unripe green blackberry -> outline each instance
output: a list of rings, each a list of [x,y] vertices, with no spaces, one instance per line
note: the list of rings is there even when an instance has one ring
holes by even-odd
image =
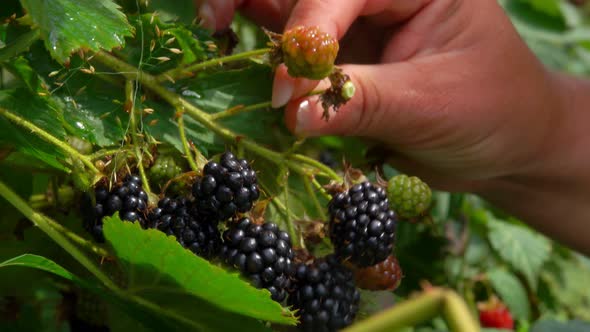
[[[156,186],[162,187],[171,179],[179,175],[183,172],[183,167],[182,160],[179,160],[171,155],[165,155],[163,154],[158,156],[153,165],[149,171],[150,182],[156,184]]]
[[[391,178],[388,183],[387,193],[389,200],[390,207],[402,218],[414,218],[422,215],[430,206],[432,198],[432,192],[428,185],[422,181],[417,177],[400,174]]]

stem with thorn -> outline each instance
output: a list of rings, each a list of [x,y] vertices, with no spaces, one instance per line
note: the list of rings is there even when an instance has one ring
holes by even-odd
[[[126,96],[126,103],[129,107],[129,117],[130,121],[131,137],[133,145],[138,168],[143,184],[143,188],[148,194],[151,193],[151,189],[149,183],[145,170],[143,166],[143,154],[140,148],[139,139],[137,133],[137,119],[136,106],[134,102],[134,83],[138,84],[132,80],[128,79],[125,84]]]
[[[194,159],[188,142],[186,137],[184,123],[184,115],[181,110],[177,113],[178,119],[178,125],[180,138],[182,143],[185,154],[188,161],[189,165],[193,171],[198,172],[199,172],[199,169]]]
[[[184,67],[180,67],[172,69],[161,74],[155,78],[157,82],[172,81],[185,77],[190,76],[192,73],[212,67],[219,66],[226,63],[248,59],[252,57],[267,54],[270,49],[266,48],[259,49],[226,56],[205,61]]]

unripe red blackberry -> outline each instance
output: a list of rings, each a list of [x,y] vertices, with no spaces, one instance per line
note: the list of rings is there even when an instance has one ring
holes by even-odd
[[[298,26],[286,31],[282,36],[281,47],[284,62],[287,67],[289,75],[295,77],[305,77],[310,79],[319,80],[328,76],[332,71],[339,48],[338,41],[329,35],[319,30],[319,27],[310,27]]]
[[[372,266],[385,260],[392,253],[397,218],[394,212],[389,209],[385,190],[368,182],[353,185],[347,192],[335,194],[329,204],[330,222],[330,237],[335,249],[335,254],[338,259],[349,262],[359,267]]]
[[[226,230],[223,235],[224,243],[221,252],[221,256],[225,263],[236,268],[251,281],[256,288],[265,288],[270,291],[272,299],[281,303],[286,297],[286,291],[289,287],[293,269],[292,263],[293,255],[290,236],[285,232],[280,230],[275,223],[265,223],[261,225],[252,223],[249,218],[242,218]]]
[[[229,219],[239,213],[248,212],[260,195],[257,180],[256,172],[250,168],[249,163],[244,159],[237,159],[234,154],[230,152],[225,152],[220,159],[220,163],[212,162],[207,163],[203,170],[203,176],[194,183],[193,188],[193,194],[196,199],[197,208],[202,212],[210,215],[214,218],[220,221]]]
[[[307,264],[298,264],[295,269],[295,273],[293,285],[289,293],[288,304],[298,311],[300,318],[300,328],[305,331],[327,332],[340,330],[352,323],[358,311],[360,298],[360,293],[355,284],[352,272],[338,262],[334,256],[330,255]]]
[[[217,255],[221,247],[221,236],[215,221],[208,220],[205,216],[200,216],[196,208],[185,198],[173,199],[166,197],[159,201],[158,207],[151,211],[147,218],[146,226],[149,228],[155,228],[169,235],[174,235],[180,244],[194,253],[205,258],[211,258]]]
[[[376,265],[363,268],[358,268],[354,269],[355,281],[359,288],[376,291],[381,290],[388,290],[392,291],[396,289],[401,282],[402,276],[402,271],[396,258],[391,254],[386,260]]]
[[[110,216],[118,212],[121,220],[128,221],[138,221],[143,224],[147,207],[148,196],[142,187],[142,182],[138,175],[128,175],[121,184],[114,187],[109,191],[106,187],[102,186],[95,189],[95,195],[96,203],[92,208],[88,196],[82,206],[83,210],[82,213],[84,217],[84,227],[94,237],[97,242],[104,242],[104,237],[102,229],[103,224],[102,219],[106,216]]]

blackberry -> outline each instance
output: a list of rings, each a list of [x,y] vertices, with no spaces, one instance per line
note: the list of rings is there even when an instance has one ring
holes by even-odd
[[[330,238],[335,248],[335,255],[342,261],[348,261],[359,267],[371,266],[383,261],[389,256],[393,248],[394,239],[397,217],[395,213],[389,209],[385,190],[368,182],[363,182],[352,187],[346,192],[336,194],[329,203],[330,221]]]
[[[360,294],[354,283],[353,273],[339,263],[333,255],[316,260],[309,264],[301,264],[297,265],[292,289],[289,294],[288,304],[299,310],[300,320],[300,328],[305,331],[323,332],[336,331],[350,325],[353,321],[358,311],[359,306]]]
[[[142,188],[142,180],[136,175],[128,175],[120,185],[116,186],[109,191],[105,186],[96,187],[95,192],[96,204],[89,211],[85,210],[81,212],[85,215],[84,226],[88,232],[90,232],[97,242],[104,242],[103,228],[103,217],[112,215],[118,211],[120,219],[126,221],[139,221],[143,223],[144,218],[147,207],[148,197],[146,193]]]
[[[226,152],[221,156],[220,163],[212,162],[207,163],[204,168],[202,177],[193,184],[193,194],[197,200],[197,207],[201,210],[219,220],[226,220],[233,216],[239,212],[243,213],[251,210],[254,201],[258,199],[259,195],[259,190],[255,171],[251,169],[248,162],[244,159],[237,159],[232,152]]]
[[[146,226],[149,228],[155,228],[169,235],[173,235],[182,246],[190,250],[197,255],[207,258],[211,258],[217,255],[221,246],[221,238],[220,233],[215,222],[213,222],[199,215],[196,209],[186,198],[181,198],[173,199],[166,197],[158,201],[158,207],[151,211],[147,218]]]
[[[225,231],[223,235],[224,244],[221,251],[221,256],[225,263],[238,269],[248,278],[255,287],[269,289],[273,301],[282,302],[286,297],[286,291],[290,285],[290,278],[293,272],[292,262],[293,258],[290,236],[285,232],[280,230],[276,224],[268,222],[261,225],[252,223],[248,218],[242,218]]]

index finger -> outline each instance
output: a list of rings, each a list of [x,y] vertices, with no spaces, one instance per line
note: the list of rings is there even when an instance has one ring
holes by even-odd
[[[408,18],[423,6],[428,0],[344,0],[299,0],[294,7],[292,11],[286,27],[288,29],[298,25],[309,26],[318,26],[320,30],[331,35],[337,39],[341,39],[352,24],[359,16],[367,16],[385,13],[387,17],[391,18],[391,23]]]

